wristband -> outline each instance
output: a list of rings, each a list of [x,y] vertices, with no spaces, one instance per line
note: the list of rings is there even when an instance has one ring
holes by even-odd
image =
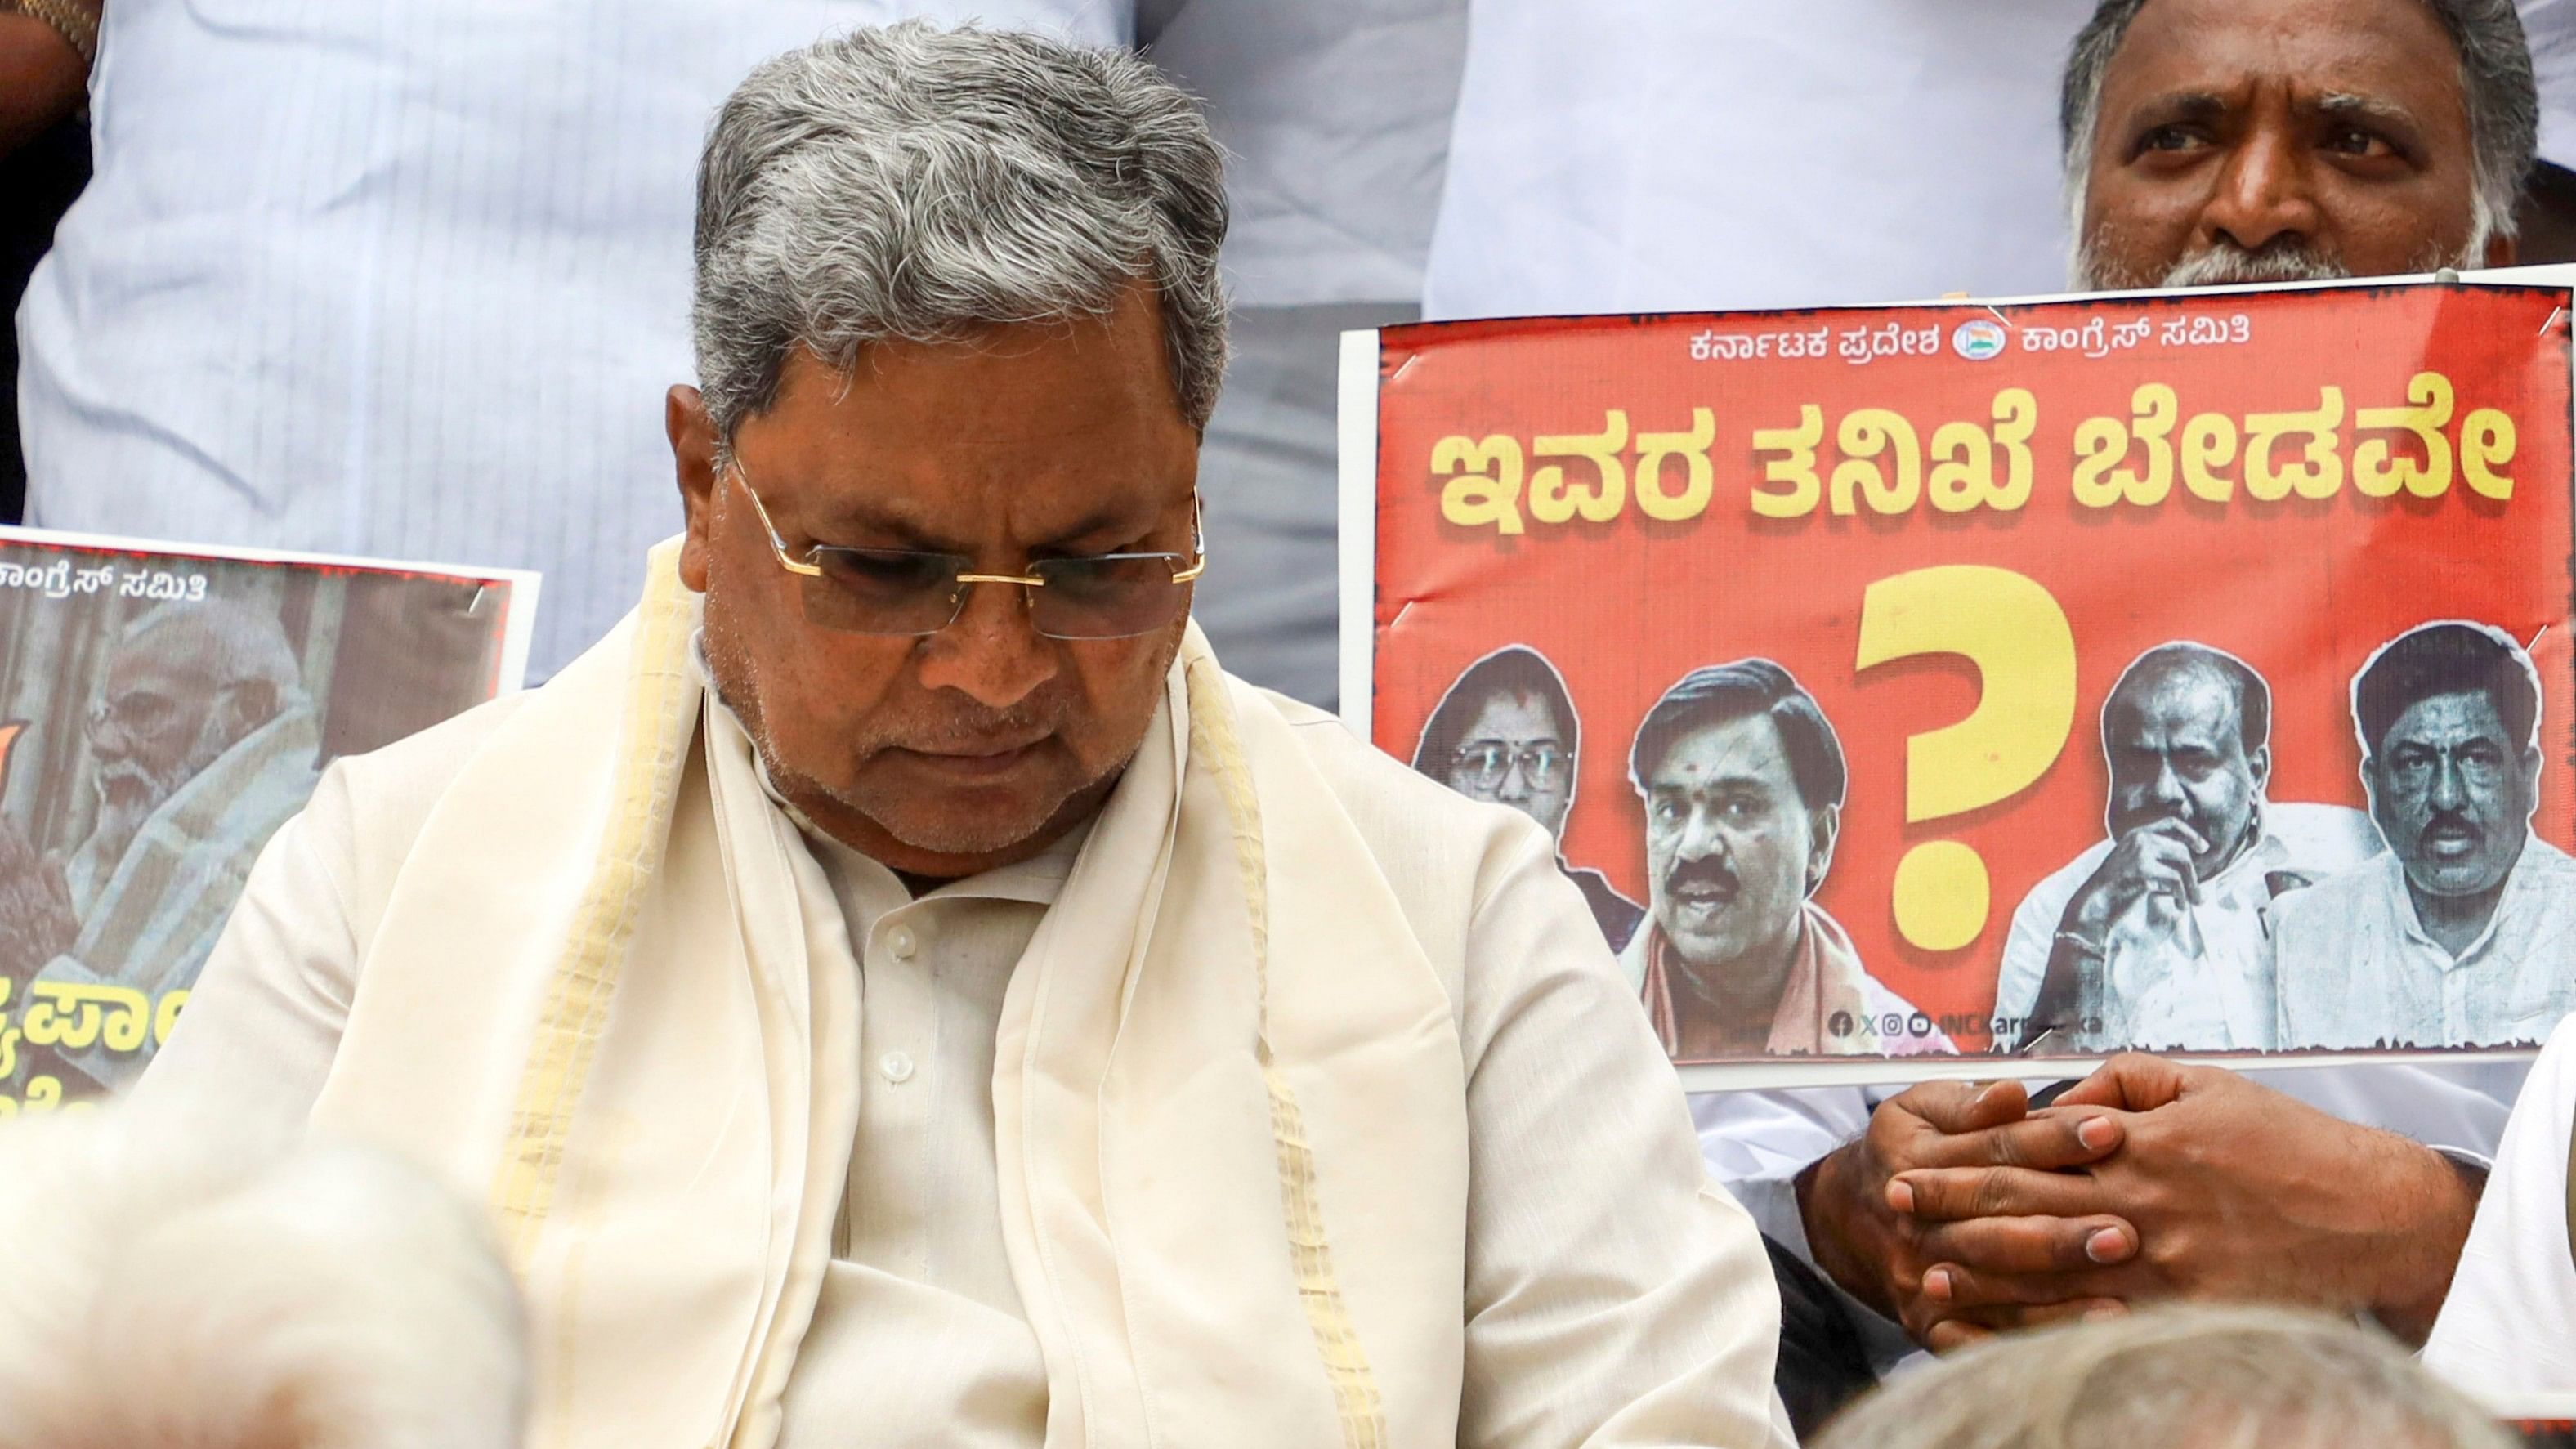
[[[7,8],[30,16],[51,28],[78,53],[86,69],[95,65],[99,18],[97,11],[79,0],[0,0]]]

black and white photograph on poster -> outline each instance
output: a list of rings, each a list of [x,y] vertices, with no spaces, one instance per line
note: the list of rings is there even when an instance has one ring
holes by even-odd
[[[172,1028],[262,846],[305,803],[330,759],[376,749],[520,686],[539,584],[529,573],[198,549],[0,529],[0,1105],[0,1114],[45,1108],[114,1090],[133,1081]]]

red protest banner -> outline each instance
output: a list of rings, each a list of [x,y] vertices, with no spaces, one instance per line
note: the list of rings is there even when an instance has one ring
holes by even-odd
[[[1678,1059],[2163,1047],[2208,1052],[2470,1047],[2535,1042],[2576,999],[2576,943],[2544,939],[2576,918],[2571,726],[2568,292],[2515,286],[2367,287],[1815,312],[1437,324],[1379,337],[1370,731],[1378,745],[1471,792],[1508,798],[1548,823]]]

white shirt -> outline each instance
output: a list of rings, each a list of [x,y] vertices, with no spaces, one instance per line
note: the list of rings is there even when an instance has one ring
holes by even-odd
[[[1987,297],[2055,292],[2069,276],[2057,106],[2066,57],[2095,0],[1773,0],[1606,0],[1571,8],[1555,0],[1471,0],[1470,46],[1423,300],[1430,318],[1812,306],[1921,300],[1960,290]],[[2576,0],[2522,0],[2534,39],[2543,108],[2542,153],[2576,166]]]
[[[2079,1033],[2087,1047],[2200,1050],[2260,1049],[2272,1046],[2277,1017],[2272,968],[2273,876],[2284,872],[2311,879],[2349,869],[2382,850],[2381,840],[2365,812],[2340,806],[2294,803],[2264,804],[2258,841],[2200,885],[2199,901],[2178,917],[2150,897],[2142,897],[2112,926],[2104,958],[2117,1018],[2097,1034]],[[2031,1017],[2067,906],[2110,855],[2115,843],[2105,839],[2038,883],[2014,912],[2002,956],[1994,1015],[2009,1024]]]
[[[2424,1362],[2462,1389],[2486,1397],[2541,1393],[2576,1393],[2576,1260],[2571,1260],[2566,1192],[2571,1127],[2576,1127],[2576,1021],[2559,1025],[2535,1065],[2507,1126],[2448,1295],[2424,1350]]]
[[[1227,187],[1233,211],[1223,259],[1235,303],[1248,309],[1370,302],[1412,303],[1419,298],[1467,40],[1466,0],[1140,0],[1138,29],[1152,59],[1206,101],[1213,131],[1228,153]],[[1328,365],[1338,353],[1329,334],[1313,344]]]
[[[531,665],[541,680],[633,604],[637,561],[682,518],[662,418],[665,389],[695,379],[688,324],[695,162],[716,107],[757,61],[841,29],[921,14],[1043,29],[1106,45],[1126,42],[1129,0],[566,0],[552,3],[120,0],[106,12],[91,93],[96,173],[30,283],[18,320],[29,523],[119,535],[540,569],[547,583]]]
[[[804,835],[841,905],[860,968],[860,1055],[868,1068],[843,1212],[817,1308],[784,1397],[780,1449],[847,1444],[860,1429],[869,1443],[940,1443],[960,1449],[1041,1443],[1048,1399],[1043,1357],[1009,1271],[1000,1206],[991,1087],[1003,995],[1016,963],[1063,885],[1086,833],[1076,832],[1032,860],[952,882],[915,899],[886,867],[810,830]],[[906,1360],[931,1365],[925,1372],[888,1376],[872,1366]]]
[[[2534,836],[2528,837],[2483,931],[2457,957],[2426,934],[2419,922],[2403,866],[2393,854],[2284,898],[2280,904],[2280,1039],[2284,1045],[2330,1047],[2496,1045],[2538,1042],[2576,1006],[2576,859]]]
[[[1971,6],[1908,0],[1812,0],[1767,4],[1608,0],[1573,10],[1550,0],[1472,0],[1468,57],[1424,292],[1426,316],[1455,317],[1789,306],[1924,299],[1958,289],[1993,295],[2054,291],[2067,275],[2055,123],[2058,80],[2068,46],[2094,7],[2090,0],[1992,0]]]
[[[1873,1109],[1902,1088],[1835,1087],[1697,1094],[1690,1099],[1704,1157],[1713,1175],[1745,1206],[1766,1234],[1812,1265],[1815,1259],[1795,1198],[1795,1180],[1809,1165],[1865,1133]],[[2432,1065],[2372,1064],[2339,1067],[2270,1069],[2248,1074],[2252,1080],[2339,1118],[2396,1133],[2453,1155],[2485,1162],[2494,1153],[2529,1063],[2473,1061]],[[1882,1370],[1915,1350],[1902,1328],[1845,1294],[1844,1306]]]

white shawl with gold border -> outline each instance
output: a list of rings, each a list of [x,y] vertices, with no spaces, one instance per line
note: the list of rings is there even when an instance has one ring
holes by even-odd
[[[705,703],[687,654],[699,611],[664,544],[637,614],[496,729],[439,800],[387,894],[315,1124],[403,1147],[462,1180],[485,1181],[529,1291],[540,1366],[536,1446],[767,1446],[827,1258],[858,1117],[856,966],[832,895],[789,822],[762,796],[748,742]],[[1454,1442],[1460,1394],[1467,1156],[1464,1071],[1450,1003],[1351,822],[1271,704],[1223,675],[1193,628],[1150,730],[1007,988],[993,1091],[1010,1270],[1044,1353],[1050,1393],[1047,1445],[1406,1445]]]

